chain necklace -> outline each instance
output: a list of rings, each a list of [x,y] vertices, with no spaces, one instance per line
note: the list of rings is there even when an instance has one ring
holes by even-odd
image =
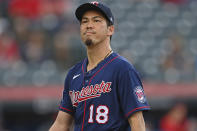
[[[96,65],[97,67],[99,63],[100,63],[108,57],[108,56],[114,51],[110,50],[103,59]]]
[[[94,68],[98,66],[98,64],[99,64],[104,60],[112,53],[114,52],[111,50],[110,50],[103,59],[99,62],[98,63]]]
[[[106,55],[103,60],[107,58],[113,51],[111,49]]]

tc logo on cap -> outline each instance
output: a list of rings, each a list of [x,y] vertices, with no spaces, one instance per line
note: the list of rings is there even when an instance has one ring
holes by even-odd
[[[95,1],[91,2],[91,4],[98,6],[99,2]]]

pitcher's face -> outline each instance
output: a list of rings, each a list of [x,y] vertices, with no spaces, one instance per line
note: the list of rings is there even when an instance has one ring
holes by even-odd
[[[95,11],[91,10],[93,11],[88,11],[85,13],[84,14],[81,21],[80,29],[80,33],[82,41],[88,46],[95,45],[102,42],[112,35],[112,33],[110,29],[109,30],[110,26],[107,26],[107,21],[103,15],[99,12]]]

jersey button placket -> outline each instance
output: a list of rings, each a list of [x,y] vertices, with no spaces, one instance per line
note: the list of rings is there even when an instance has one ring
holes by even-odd
[[[91,71],[88,72],[84,74],[84,78],[83,81],[84,79],[83,83],[83,87],[86,88],[88,85],[89,87],[91,83],[89,83],[89,79],[91,78],[90,73],[91,75]],[[86,99],[83,103],[84,107],[84,114],[83,118],[84,116],[83,121],[82,131],[83,131],[84,126],[83,128],[86,114],[85,109],[86,111]]]

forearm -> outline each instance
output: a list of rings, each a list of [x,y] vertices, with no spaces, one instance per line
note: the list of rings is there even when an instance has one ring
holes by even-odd
[[[146,129],[145,128],[145,124],[142,112],[140,111],[141,112],[137,112],[132,115],[128,120],[129,120],[129,125],[130,123],[131,129],[133,131],[145,131]]]
[[[50,131],[69,131],[73,124],[73,120],[72,116],[67,113],[60,111],[58,114],[58,115],[55,121],[49,130]]]
[[[69,127],[65,126],[67,125],[58,124],[56,121],[51,127],[49,130],[50,131],[69,131]]]

